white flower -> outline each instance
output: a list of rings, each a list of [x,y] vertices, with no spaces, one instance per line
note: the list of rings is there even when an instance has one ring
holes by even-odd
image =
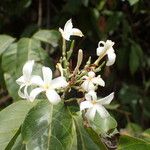
[[[23,67],[23,71],[22,69],[23,75],[15,81],[18,83],[16,84],[20,85],[19,92],[18,90],[18,94],[21,98],[25,98],[28,99],[29,97],[28,93],[27,92],[27,87],[32,84],[32,80],[33,81],[35,76],[31,75],[32,73],[33,66],[34,64],[34,60],[30,60],[28,61],[27,61]],[[22,89],[24,86],[24,92],[23,94]]]
[[[105,105],[110,104],[110,103],[112,100],[114,96],[114,93],[112,93],[104,98],[102,98],[98,100],[97,101],[97,97],[96,92],[92,91],[91,91],[85,95],[85,97],[86,101],[81,102],[80,105],[80,109],[81,111],[87,109],[87,110],[86,114],[85,114],[88,119],[93,120],[94,120],[94,118],[96,114],[97,111],[101,117],[104,118],[108,117],[109,115],[108,111],[107,111],[103,105]]]
[[[114,64],[116,58],[116,54],[114,53],[114,49],[113,48],[114,42],[113,42],[110,40],[105,41],[107,42],[101,41],[98,43],[97,54],[98,56],[102,56],[102,57],[106,55],[108,56],[108,60],[106,64],[108,66],[110,66]]]
[[[36,88],[31,91],[30,96],[30,100],[31,102],[34,101],[34,100],[38,94],[44,91],[45,92],[48,99],[51,103],[55,105],[61,101],[61,99],[57,92],[56,93],[56,89],[62,88],[67,86],[68,84],[65,78],[66,77],[61,76],[56,78],[52,80],[52,72],[50,68],[46,67],[42,67],[43,79],[42,81],[42,78],[40,76],[36,76],[36,80],[34,80],[35,82],[33,83],[37,85],[40,86]]]
[[[75,28],[74,29],[72,23],[71,19],[67,21],[64,27],[64,30],[60,28],[59,29],[60,33],[61,32],[63,38],[69,41],[70,40],[70,36],[73,35],[74,36],[78,36],[82,37],[83,35],[83,34],[79,29]]]
[[[88,91],[93,90],[95,90],[96,86],[95,85],[105,86],[105,82],[103,80],[100,76],[99,74],[96,78],[95,75],[96,74],[92,71],[91,70],[88,74],[88,76],[83,76],[83,80],[84,78],[85,80],[82,84],[81,86],[84,90],[88,92]]]

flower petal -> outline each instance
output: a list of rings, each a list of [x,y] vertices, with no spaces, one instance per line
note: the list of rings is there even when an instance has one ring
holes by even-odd
[[[64,27],[64,31],[65,33],[70,32],[71,32],[72,28],[73,28],[72,21],[70,18],[66,23]]]
[[[24,76],[22,76],[16,80],[16,83],[19,85],[21,85],[25,83]]]
[[[84,36],[82,32],[80,32],[82,31],[76,28],[73,28],[72,31],[71,35],[77,36],[81,37]]]
[[[94,105],[89,101],[84,101],[80,103],[80,111],[84,110],[85,109],[90,108]]]
[[[95,106],[97,111],[102,118],[105,118],[109,116],[110,115],[107,110],[106,110],[104,106],[100,105],[97,105]]]
[[[95,86],[94,85],[91,81],[85,80],[81,85],[81,86],[84,90],[88,92],[88,91],[93,90],[95,90]]]
[[[116,54],[114,52],[110,52],[109,54],[108,52],[108,60],[106,64],[106,66],[110,66],[113,65],[116,59]],[[113,48],[112,47],[112,49],[113,49]]]
[[[85,95],[85,99],[89,101],[96,100],[97,100],[97,95],[95,91],[92,90],[90,91],[86,94]]]
[[[26,82],[30,80],[31,75],[34,63],[34,60],[31,60],[27,61],[23,67],[23,73],[24,79]]]
[[[25,99],[26,97],[24,93],[22,92],[22,88],[25,87],[25,84],[22,84],[19,89],[18,91],[18,95],[22,98]]]
[[[88,72],[88,76],[91,78],[95,77],[95,73],[93,71],[89,71],[91,72]]]
[[[93,108],[88,109],[85,115],[89,120],[94,120],[95,114],[96,114],[96,110],[95,107],[91,107]]]
[[[37,96],[38,94],[39,96],[39,92],[40,93],[45,90],[42,88],[36,88],[32,90],[30,94],[29,99],[32,103],[33,102]]]
[[[113,100],[114,96],[114,92],[112,92],[112,93],[105,97],[99,100],[97,100],[97,103],[102,105],[106,105],[111,104],[109,103]]]
[[[38,86],[42,86],[44,83],[41,77],[36,75],[32,76],[31,77],[31,84],[38,85]]]
[[[94,78],[93,77],[92,81],[94,84],[102,86],[105,86],[105,83],[103,79],[99,76],[98,76]]]
[[[58,94],[55,90],[47,90],[46,93],[46,95],[50,103],[52,103],[54,105],[58,104],[61,100],[60,96]]]
[[[55,89],[66,87],[68,84],[65,78],[66,77],[61,77],[63,76],[59,77],[58,77],[52,80],[51,83],[52,88]]]
[[[43,65],[42,70],[44,82],[44,84],[50,84],[52,79],[52,70],[48,67],[44,67]]]

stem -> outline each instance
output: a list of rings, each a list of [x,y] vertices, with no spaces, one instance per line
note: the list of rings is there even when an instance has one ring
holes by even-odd
[[[42,0],[39,0],[38,11],[38,24],[37,22],[39,28],[40,26],[41,28],[42,22]]]

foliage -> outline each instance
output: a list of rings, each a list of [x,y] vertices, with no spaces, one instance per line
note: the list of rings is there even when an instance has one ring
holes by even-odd
[[[150,6],[149,0],[127,0],[123,1],[111,0],[73,0],[59,1],[23,0],[19,1],[15,0],[2,0],[0,6],[0,32],[1,30],[0,40],[0,109],[4,109],[0,113],[0,149],[37,149],[52,149],[51,145],[55,144],[55,149],[101,149],[114,148],[117,144],[119,149],[149,149],[150,137],[149,127],[150,123],[150,111],[149,107],[150,89],[150,83],[149,72],[150,68],[149,49],[149,27],[150,23],[148,6]],[[86,123],[81,121],[80,115],[76,113],[76,109],[70,106],[62,107],[62,103],[53,108],[45,101],[37,100],[37,103],[31,103],[24,101],[20,101],[17,92],[19,88],[16,83],[16,79],[21,76],[21,71],[25,61],[34,59],[37,65],[34,72],[41,74],[40,70],[43,65],[51,67],[54,71],[54,64],[60,54],[59,48],[60,40],[60,34],[57,30],[49,30],[63,25],[68,18],[72,18],[74,22],[86,35],[78,44],[75,41],[74,54],[76,57],[78,48],[86,49],[85,62],[90,55],[96,57],[95,51],[98,41],[102,40],[111,39],[115,42],[115,48],[117,56],[114,69],[107,67],[103,69],[103,76],[107,81],[106,85],[107,91],[115,90],[115,103],[107,107],[108,109],[113,110],[112,114],[118,122],[118,130],[121,136],[119,141],[115,130],[116,126],[116,121],[112,118],[101,123],[99,122],[91,128],[86,126]],[[100,88],[98,93],[106,94]],[[76,65],[75,61],[72,61],[72,68]],[[43,143],[40,148],[36,145]],[[101,128],[105,129],[104,133]],[[38,22],[41,18],[41,23]],[[40,9],[42,13],[40,16]],[[70,42],[67,46],[69,48]]]

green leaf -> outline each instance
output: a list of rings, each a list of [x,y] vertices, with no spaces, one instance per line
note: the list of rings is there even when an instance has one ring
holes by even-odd
[[[93,122],[92,120],[91,122],[92,128],[99,134],[104,134],[109,132],[117,127],[117,123],[115,119],[113,117],[109,116],[106,118],[101,118],[97,112],[96,115]]]
[[[119,143],[118,150],[149,150],[150,148],[150,143],[144,141],[138,138],[127,136],[121,136]]]
[[[18,44],[14,43],[3,53],[2,58],[2,66],[5,82],[7,89],[10,95],[11,96],[12,96],[14,100],[18,100],[19,98],[18,93],[16,92],[18,89],[18,87],[16,83],[16,75],[15,77],[16,71],[16,61],[17,45]]]
[[[17,54],[17,77],[19,77],[22,73],[22,68],[24,64],[25,64],[27,60],[35,60],[36,62],[36,66],[35,70],[37,70],[34,72],[38,73],[36,72],[40,73],[40,68],[41,68],[43,64],[47,66],[52,66],[52,62],[48,55],[46,51],[45,51],[41,48],[41,44],[39,40],[28,38],[23,38],[18,41]]]
[[[92,128],[88,127],[85,126],[84,128],[83,123],[81,116],[73,116],[75,126],[76,130],[77,146],[77,150],[97,150],[101,149],[103,150],[107,150],[106,146],[103,144],[98,134],[93,131]]]
[[[138,0],[128,0],[131,6],[134,5],[140,1]]]
[[[140,64],[140,58],[137,52],[135,47],[134,46],[133,44],[131,47],[131,52],[129,58],[129,66],[131,74],[134,74],[137,70]]]
[[[49,43],[50,44],[54,47],[58,46],[58,44],[60,37],[60,33],[58,31],[54,30],[40,30],[34,34],[33,37],[34,38],[43,42]]]
[[[19,101],[9,106],[5,109],[0,112],[0,149],[3,150],[5,149],[11,140],[15,135],[19,129],[21,125],[24,120],[25,117],[28,112],[34,105],[34,103],[31,103],[27,101]]]
[[[43,150],[48,150],[46,149],[53,150],[70,150],[72,146],[73,142],[73,133],[72,124],[73,126],[72,118],[67,109],[60,103],[59,105],[53,106],[46,100],[41,102],[40,102],[32,109],[31,109],[26,118],[24,122],[22,127],[22,131],[23,143],[26,144],[26,148],[29,149],[35,149],[37,148]]]
[[[10,36],[6,35],[0,35],[0,55],[8,48],[15,39]]]

